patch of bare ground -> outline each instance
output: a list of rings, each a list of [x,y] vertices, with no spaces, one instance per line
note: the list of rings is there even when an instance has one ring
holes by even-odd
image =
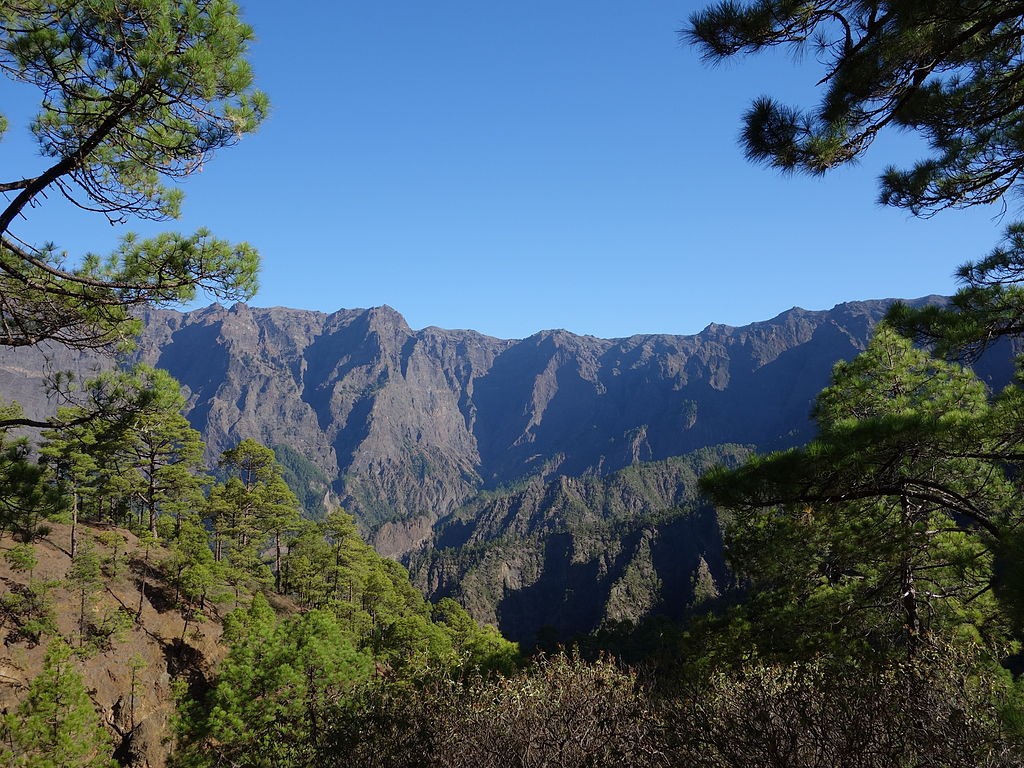
[[[175,591],[162,576],[158,564],[167,552],[158,548],[146,552],[132,532],[111,527],[79,525],[79,542],[91,542],[102,563],[102,583],[86,601],[84,625],[94,627],[82,638],[82,596],[67,580],[70,563],[70,526],[50,522],[48,533],[33,543],[37,563],[31,571],[15,570],[4,555],[20,543],[6,534],[0,541],[0,684],[0,710],[13,711],[33,677],[40,673],[50,633],[37,634],[34,613],[41,588],[57,630],[80,655],[78,666],[94,704],[114,738],[116,760],[125,767],[163,768],[173,744],[170,722],[174,709],[172,682],[185,681],[193,694],[202,694],[225,650],[220,643],[222,614],[233,607],[231,603],[205,606],[206,621],[187,624],[175,604]],[[106,638],[94,628],[119,624],[121,628]]]

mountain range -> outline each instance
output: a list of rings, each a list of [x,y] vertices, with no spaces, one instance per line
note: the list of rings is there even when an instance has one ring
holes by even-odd
[[[387,306],[326,314],[304,310],[215,305],[188,312],[153,310],[145,313],[143,334],[126,362],[142,361],[165,369],[182,383],[188,400],[188,417],[206,441],[212,466],[221,452],[248,436],[274,448],[313,516],[323,511],[323,502],[339,503],[354,514],[378,551],[408,564],[416,581],[430,596],[458,595],[477,617],[496,623],[512,638],[528,639],[544,626],[564,635],[657,610],[679,615],[695,603],[695,590],[714,594],[726,581],[716,520],[695,495],[694,477],[711,460],[738,460],[747,449],[770,450],[800,444],[812,435],[809,408],[837,360],[855,357],[892,301],[843,303],[828,311],[789,310],[770,320],[738,328],[712,324],[696,335],[643,335],[606,340],[553,329],[519,340],[498,339],[465,330],[411,329],[399,313]],[[0,351],[0,395],[20,402],[30,415],[42,416],[57,405],[44,387],[47,375],[68,369],[83,377],[112,364],[107,358],[52,347]],[[1010,380],[1013,368],[1010,353],[997,350],[979,363],[979,374],[995,388]]]

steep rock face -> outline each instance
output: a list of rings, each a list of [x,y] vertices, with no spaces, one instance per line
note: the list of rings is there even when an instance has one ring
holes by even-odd
[[[364,338],[370,341],[362,347],[373,351],[357,365],[336,366],[315,384],[317,390],[331,393],[316,410],[322,416],[339,457],[343,492],[347,503],[371,526],[423,516],[425,512],[431,517],[462,502],[480,486],[474,383],[508,343],[467,332],[449,332],[431,328],[414,334],[397,313],[370,310]],[[337,431],[330,425],[342,413],[345,428]]]
[[[380,552],[407,561],[420,587],[431,596],[457,595],[478,619],[490,620],[518,639],[530,640],[548,624],[564,635],[656,611],[677,615],[726,586],[717,524],[711,511],[693,505],[694,474],[673,464],[673,458],[726,442],[771,450],[801,443],[811,436],[810,406],[836,361],[857,355],[890,301],[852,302],[821,313],[795,309],[740,329],[714,324],[694,336],[647,335],[609,340],[548,330],[522,340],[500,340],[467,330],[413,329],[390,307],[322,313],[290,309],[212,306],[191,312],[151,311],[133,359],[164,367],[185,387],[191,423],[204,434],[211,466],[222,451],[248,436],[276,448],[291,469],[318,480],[307,499],[338,501],[357,516]],[[43,416],[61,403],[44,388],[48,376],[64,370],[86,379],[113,361],[49,348],[0,351],[0,397],[21,402],[30,415]],[[978,373],[995,390],[1011,380],[1015,350],[1004,342],[978,363]]]
[[[425,542],[433,523],[461,506],[482,489],[495,489],[529,476],[608,474],[639,461],[657,461],[725,441],[771,448],[796,444],[810,435],[809,406],[835,361],[856,355],[889,302],[846,303],[824,313],[793,309],[769,321],[740,328],[712,325],[695,336],[648,335],[609,340],[549,330],[522,340],[499,340],[473,332],[429,328],[414,332],[391,307],[323,313],[289,309],[213,306],[191,312],[153,311],[145,314],[145,330],[132,358],[165,368],[187,388],[190,422],[205,435],[211,460],[245,436],[272,446],[289,446],[334,481],[334,494],[373,532],[380,551],[397,556]],[[41,395],[42,358],[36,350],[0,351],[0,393],[38,414],[54,406]],[[91,372],[108,361],[50,349],[50,368]]]
[[[453,596],[478,619],[495,624],[511,639],[529,643],[546,633],[561,641],[614,622],[639,620],[654,612],[677,619],[730,586],[715,512],[697,498],[697,477],[708,468],[722,462],[735,465],[750,453],[740,446],[724,445],[659,462],[637,464],[608,476],[531,478],[516,487],[482,495],[436,524],[430,545],[405,558],[414,581],[432,600]]]
[[[311,341],[321,333],[323,314],[276,309],[256,310],[240,304],[228,309],[215,306],[188,313],[160,311],[147,314],[145,328],[134,358],[169,371],[187,390],[190,422],[205,435],[211,459],[246,437],[255,437],[270,445],[285,444],[299,447],[308,459],[323,470],[332,470],[338,464],[330,443],[324,437],[315,413],[303,400],[307,363],[305,355]]]

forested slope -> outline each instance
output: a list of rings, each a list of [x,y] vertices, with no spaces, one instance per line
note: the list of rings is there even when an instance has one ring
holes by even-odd
[[[639,463],[608,476],[531,478],[513,487],[484,494],[439,522],[430,545],[407,559],[413,580],[432,599],[454,597],[479,619],[499,626],[508,637],[529,644],[538,638],[563,640],[623,622],[638,623],[654,614],[680,621],[692,610],[707,610],[716,598],[731,588],[733,580],[725,565],[719,523],[713,509],[698,495],[698,476],[720,462],[734,466],[750,452],[737,446],[720,446],[662,462]]]

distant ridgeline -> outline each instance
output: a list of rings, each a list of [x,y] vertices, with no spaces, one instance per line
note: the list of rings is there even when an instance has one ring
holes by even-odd
[[[478,618],[496,622],[509,637],[528,640],[545,627],[559,637],[658,611],[677,616],[727,587],[715,517],[694,498],[694,476],[711,462],[740,460],[745,445],[763,450],[798,445],[810,436],[809,407],[836,362],[859,353],[890,301],[847,302],[827,311],[790,310],[771,320],[737,328],[713,324],[694,336],[646,335],[610,340],[547,330],[523,340],[501,340],[472,332],[431,328],[415,331],[390,307],[322,313],[291,309],[212,306],[191,312],[150,311],[134,359],[166,369],[185,386],[191,424],[203,433],[211,459],[247,436],[272,447],[309,514],[322,516],[325,503],[339,503],[355,515],[381,553],[404,560],[427,595],[457,595]],[[87,378],[106,363],[100,358],[53,348],[0,351],[0,394],[38,417],[53,408],[44,388],[48,373],[69,370]],[[1013,373],[1013,350],[1005,346],[990,352],[978,365],[979,374],[994,388],[1007,384]]]

